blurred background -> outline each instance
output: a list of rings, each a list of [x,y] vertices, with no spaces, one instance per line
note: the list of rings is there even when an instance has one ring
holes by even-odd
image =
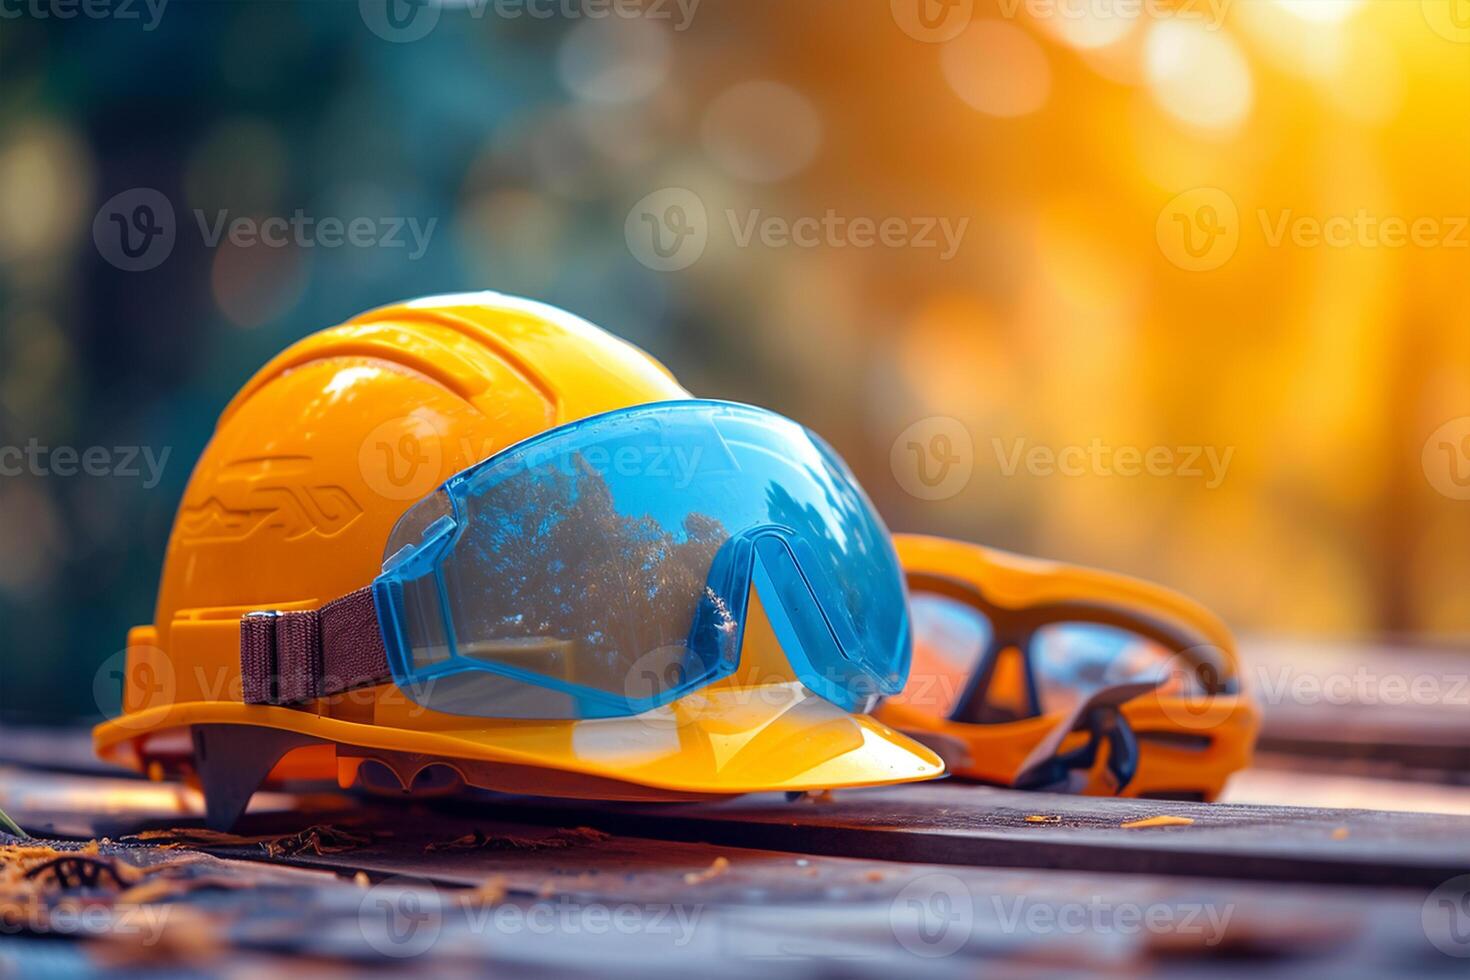
[[[50,0],[0,1],[0,457],[0,712],[36,720],[96,714],[92,677],[134,624],[148,622],[173,511],[220,408],[258,366],[294,339],[379,304],[423,294],[493,287],[563,305],[652,351],[695,393],[765,404],[817,428],[848,459],[894,529],[946,533],[1021,552],[1124,570],[1192,592],[1244,633],[1339,638],[1406,637],[1454,647],[1470,634],[1470,9],[1468,0],[682,0],[207,2],[115,0],[84,10]],[[239,218],[265,237],[214,234]]]

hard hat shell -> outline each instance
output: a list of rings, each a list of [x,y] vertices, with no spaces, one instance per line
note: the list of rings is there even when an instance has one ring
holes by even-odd
[[[973,586],[998,605],[1013,608],[1062,601],[1114,604],[1146,610],[1186,626],[1222,656],[1242,685],[1238,693],[1191,699],[1152,692],[1123,704],[1122,714],[1140,739],[1139,769],[1121,796],[1216,799],[1231,774],[1249,765],[1260,724],[1260,710],[1241,676],[1235,642],[1229,629],[1211,612],[1189,598],[1162,586],[1114,573],[1021,556],[970,543],[925,535],[893,534],[893,539],[906,575],[943,577]],[[974,724],[946,719],[924,704],[921,690],[932,681],[916,647],[914,665],[903,695],[885,700],[874,713],[877,718],[939,750],[952,775],[1008,786],[1034,750],[1065,718],[1056,711],[1009,722]],[[1114,794],[1099,766],[1084,791],[1090,795]],[[1085,739],[1077,732],[1064,744],[1070,748]]]
[[[641,350],[573,315],[543,304],[487,292],[434,297],[375,309],[294,344],[262,368],[227,406],[188,483],[169,541],[153,624],[129,632],[122,713],[94,730],[98,754],[145,771],[200,776],[210,792],[206,741],[230,753],[254,739],[258,757],[280,755],[261,776],[336,776],[343,785],[380,778],[384,766],[407,788],[428,768],[447,766],[457,780],[509,791],[604,798],[675,798],[897,782],[932,777],[943,770],[935,754],[866,716],[850,714],[800,688],[770,634],[752,617],[739,672],[648,717],[574,721],[505,721],[441,714],[414,704],[391,683],[290,707],[242,703],[239,618],[252,611],[312,609],[370,583],[380,571],[391,529],[405,511],[458,471],[542,430],[601,412],[689,395],[665,368]]]

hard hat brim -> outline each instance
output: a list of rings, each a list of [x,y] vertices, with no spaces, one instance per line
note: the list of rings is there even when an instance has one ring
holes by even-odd
[[[376,752],[435,757],[452,766],[457,762],[504,767],[507,784],[486,787],[515,793],[620,798],[680,797],[847,788],[918,781],[943,775],[943,761],[930,749],[866,715],[850,714],[793,683],[700,691],[660,710],[629,718],[570,721],[488,721],[424,712],[414,729],[349,721],[289,708],[228,702],[179,703],[140,710],[97,725],[93,739],[99,756],[139,770],[147,769],[148,742],[152,737],[198,725],[235,725],[286,731],[339,746],[338,754],[370,758]],[[606,789],[607,780],[643,789],[623,795]],[[575,777],[585,777],[589,788],[580,790]],[[539,769],[547,774],[545,781],[534,778]]]

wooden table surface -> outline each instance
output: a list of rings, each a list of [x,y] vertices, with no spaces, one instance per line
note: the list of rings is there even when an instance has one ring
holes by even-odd
[[[315,793],[308,806],[288,793],[258,794],[237,838],[203,835],[198,795],[179,785],[145,782],[96,763],[83,730],[0,730],[0,806],[62,857],[87,848],[73,868],[48,851],[7,849],[0,865],[0,977],[84,977],[102,968],[137,976],[432,974],[436,976],[928,976],[1180,975],[1470,976],[1470,924],[1470,844],[1470,765],[1460,766],[1452,708],[1421,709],[1422,725],[1398,704],[1319,712],[1328,720],[1353,715],[1355,736],[1334,745],[1291,696],[1267,707],[1262,766],[1243,774],[1219,804],[1096,799],[943,782],[835,794],[824,802],[756,796],[715,804],[601,806],[480,794],[429,803]],[[59,879],[99,864],[129,880],[79,889]],[[1375,726],[1391,728],[1398,752],[1361,749]],[[1188,818],[1187,824],[1129,830],[1123,823],[1157,814]],[[1427,766],[1410,750],[1416,745],[1440,746]]]

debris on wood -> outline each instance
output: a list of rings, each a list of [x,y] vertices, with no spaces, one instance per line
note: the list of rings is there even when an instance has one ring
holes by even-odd
[[[566,848],[586,844],[597,843],[610,839],[611,835],[594,828],[582,826],[568,829],[560,829],[543,837],[525,837],[506,835],[490,835],[477,828],[472,833],[447,841],[429,843],[425,848],[425,852],[464,850],[507,850],[530,851]]]
[[[1339,826],[1333,830],[1331,836],[1333,840],[1346,840],[1350,835],[1350,831],[1348,827],[1344,826]]]
[[[885,880],[885,876],[881,871],[875,870],[869,870],[864,875],[864,880],[870,882],[880,882]]]
[[[371,879],[365,871],[358,871],[353,877],[353,883],[359,887],[368,889],[371,885]]]
[[[1150,817],[1126,821],[1119,825],[1124,829],[1134,829],[1173,826],[1184,826],[1191,825],[1195,822],[1193,818],[1170,815],[1158,815]]]
[[[323,855],[348,851],[372,844],[375,836],[336,825],[314,825],[293,835],[272,835],[244,836],[200,828],[179,828],[143,831],[123,840],[128,841],[154,844],[165,847],[202,846],[239,846],[260,845],[268,856],[275,858],[303,855]]]
[[[684,873],[683,878],[684,883],[690,885],[700,884],[726,873],[730,866],[729,860],[724,855],[715,858],[709,867],[702,871]]]
[[[101,851],[101,842],[94,840],[78,846],[58,847],[48,844],[0,845],[0,927],[5,931],[46,935],[58,931],[68,935],[75,933],[74,917],[80,907],[101,909],[108,917],[136,914],[138,908],[153,902],[161,895],[174,893],[180,881],[195,881],[168,876],[171,871],[193,861],[170,861],[143,868]],[[56,915],[65,915],[72,924],[62,930],[53,924]]]
[[[133,835],[122,838],[123,842],[147,843],[163,847],[179,847],[191,845],[216,846],[239,846],[263,843],[277,839],[275,835],[255,836],[244,836],[202,828],[171,828],[163,829],[145,830]]]
[[[1032,814],[1025,817],[1025,822],[1035,824],[1059,824],[1062,818],[1058,815],[1040,814]]]
[[[101,854],[99,842],[93,841],[76,848],[63,849],[41,844],[14,844],[0,846],[0,898],[20,900],[62,892],[82,891],[105,894],[114,894],[141,879],[145,872],[134,866]]]
[[[55,857],[44,860],[23,872],[24,879],[52,885],[62,891],[101,889],[110,892],[117,892],[132,883],[124,878],[126,866],[114,861],[86,855],[62,853]]]
[[[374,843],[372,835],[360,833],[335,825],[315,825],[295,835],[279,838],[264,843],[265,852],[272,857],[296,856],[304,854],[321,855],[351,851]]]

